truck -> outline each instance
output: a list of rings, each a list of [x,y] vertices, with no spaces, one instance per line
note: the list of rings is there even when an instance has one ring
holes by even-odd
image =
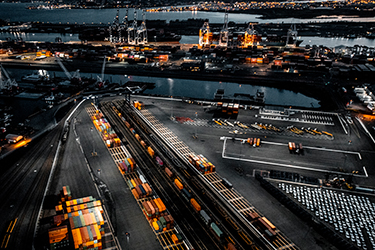
[[[9,144],[13,144],[12,143],[14,144],[18,142],[23,139],[23,136],[21,135],[11,134],[7,134],[9,135],[6,135],[5,139],[7,140]]]

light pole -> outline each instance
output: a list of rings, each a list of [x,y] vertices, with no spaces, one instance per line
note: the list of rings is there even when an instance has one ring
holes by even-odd
[[[196,123],[195,132],[195,136],[197,139],[197,129],[198,125]],[[197,123],[198,121],[197,122],[198,115],[196,111],[195,114],[196,118],[195,116],[196,120]]]

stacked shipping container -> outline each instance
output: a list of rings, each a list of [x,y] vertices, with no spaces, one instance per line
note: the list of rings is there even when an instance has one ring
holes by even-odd
[[[111,126],[106,119],[106,118],[103,117],[102,113],[99,112],[91,117],[92,120],[96,129],[101,133],[102,138],[105,142],[108,148],[117,147],[121,146],[121,142],[114,131]]]
[[[134,159],[132,158],[127,158],[123,160],[124,161],[118,163],[118,167],[120,171],[122,174],[126,174],[131,173],[135,171],[137,165],[136,164]]]
[[[70,190],[68,186],[63,186],[62,194],[60,205],[56,206],[56,213],[66,212],[65,213],[54,216],[54,225],[59,227],[50,229],[49,231],[50,249],[59,249],[63,247],[69,246],[69,234],[73,237],[74,249],[89,249],[98,250],[102,249],[102,243],[101,239],[104,234],[104,226],[103,209],[100,201],[90,196],[72,200],[70,199],[66,201],[66,196],[70,197]],[[60,226],[61,224],[65,225]]]
[[[202,155],[189,154],[188,159],[190,163],[198,169],[201,173],[206,174],[213,172],[215,172],[215,167],[212,163],[207,160],[207,158]]]

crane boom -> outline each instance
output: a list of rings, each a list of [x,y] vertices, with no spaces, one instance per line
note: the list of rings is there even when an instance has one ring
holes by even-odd
[[[63,70],[65,74],[68,78],[70,81],[72,78],[72,77],[68,70],[66,69],[61,60],[58,56],[55,56],[56,60],[60,66]]]
[[[1,69],[1,70],[5,76],[7,81],[8,79],[9,81],[10,77],[9,74],[7,72],[0,63]]]
[[[106,56],[104,56],[103,65],[102,64],[101,78],[103,82],[104,80],[104,74],[106,62]]]

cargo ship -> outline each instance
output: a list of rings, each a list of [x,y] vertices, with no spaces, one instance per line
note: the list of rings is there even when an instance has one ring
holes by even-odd
[[[224,89],[217,89],[215,94],[214,95],[214,99],[215,101],[226,102],[241,102],[241,104],[258,104],[260,105],[265,103],[265,99],[264,92],[262,92],[258,90],[257,91],[255,95],[252,95],[244,93],[234,93],[234,95],[228,96],[224,95]]]

